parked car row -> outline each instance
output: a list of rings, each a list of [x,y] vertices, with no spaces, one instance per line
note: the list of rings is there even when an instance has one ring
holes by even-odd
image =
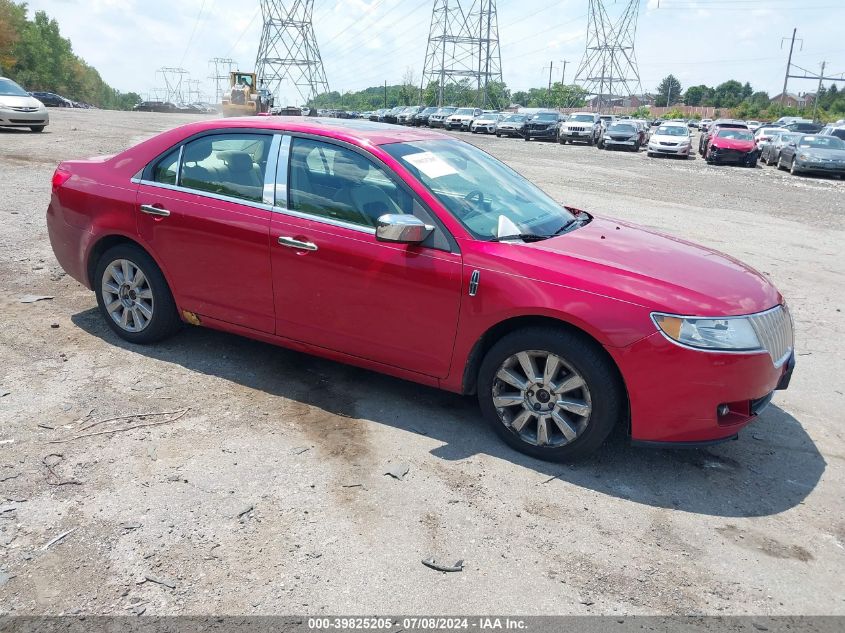
[[[845,125],[839,123],[823,127],[805,120],[789,120],[759,127],[754,132],[746,121],[722,119],[714,122],[701,136],[699,142],[699,152],[709,164],[732,163],[755,167],[760,159],[767,165],[777,165],[779,169],[787,169],[792,173],[821,173],[845,177]]]
[[[154,100],[140,102],[133,107],[133,111],[174,113],[187,113],[208,114],[217,112],[217,108],[212,104],[201,102],[179,105],[170,102]]]

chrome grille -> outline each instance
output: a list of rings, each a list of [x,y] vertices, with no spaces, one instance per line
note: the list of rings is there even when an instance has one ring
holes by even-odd
[[[748,316],[761,344],[769,353],[775,366],[779,367],[786,361],[793,349],[794,344],[792,323],[790,315],[785,304],[764,312]]]
[[[580,126],[569,126],[568,129],[571,132],[584,132],[586,131],[586,127]]]

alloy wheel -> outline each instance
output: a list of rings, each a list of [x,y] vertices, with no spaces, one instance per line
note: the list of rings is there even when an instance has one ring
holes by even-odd
[[[520,352],[509,357],[502,363],[493,381],[492,396],[500,421],[523,441],[533,446],[554,447],[566,445],[577,439],[589,425],[592,408],[590,391],[583,376],[561,357],[546,351],[530,350]]]
[[[102,296],[106,311],[115,323],[124,331],[134,333],[140,332],[146,328],[153,317],[154,309],[153,293],[146,275],[136,264],[126,259],[118,259],[110,263],[104,271],[101,282]]]

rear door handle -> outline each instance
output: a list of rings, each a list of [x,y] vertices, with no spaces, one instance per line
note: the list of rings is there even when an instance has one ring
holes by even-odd
[[[278,239],[278,243],[283,246],[296,249],[311,251],[317,251],[318,249],[317,245],[311,242],[300,241],[288,236],[280,236]]]
[[[150,215],[162,217],[168,217],[171,215],[169,210],[151,205],[141,205],[140,208],[143,213]]]

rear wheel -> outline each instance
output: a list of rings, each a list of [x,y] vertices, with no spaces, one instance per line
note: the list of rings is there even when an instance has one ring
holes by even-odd
[[[42,125],[38,126],[31,126],[30,128],[32,132],[39,133],[43,132],[46,126]]]
[[[789,170],[791,175],[797,175],[800,173],[796,166],[796,161],[794,157],[793,158],[790,164]]]
[[[583,457],[600,447],[624,413],[624,391],[616,370],[598,345],[580,333],[551,328],[530,328],[511,333],[500,340],[490,349],[481,365],[478,382],[478,397],[483,414],[503,440],[517,450],[541,459],[561,461]]]
[[[174,299],[163,275],[154,260],[140,247],[130,244],[121,244],[107,250],[101,257],[97,264],[93,281],[98,306],[109,327],[122,338],[130,342],[141,344],[156,342],[174,334],[181,325]]]
[[[782,155],[779,155],[777,161],[777,169],[780,170],[784,170],[785,168],[785,164],[784,164]]]

